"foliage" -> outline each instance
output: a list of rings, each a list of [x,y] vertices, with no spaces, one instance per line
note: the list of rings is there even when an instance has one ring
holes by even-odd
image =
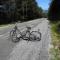
[[[60,24],[59,22],[55,23],[57,22],[51,24],[52,27],[51,28],[52,35],[51,33],[52,37],[51,35],[52,39],[52,42],[53,48],[51,48],[51,53],[52,57],[51,55],[51,60],[60,60],[60,33],[59,35],[57,28],[58,30],[58,27]]]
[[[60,50],[59,50],[55,48],[51,48],[51,52],[52,56],[51,55],[51,60],[60,60]]]
[[[27,21],[32,19],[41,18],[42,16],[42,8],[40,7],[38,7],[37,2],[34,0],[1,0],[0,3],[3,7],[0,8],[1,11],[2,8],[2,12],[0,11],[0,24],[4,23],[8,23],[17,21],[21,20],[19,21]]]
[[[53,22],[54,21],[59,21],[60,19],[60,0],[52,0],[51,4],[50,5],[48,15],[48,19]]]
[[[22,19],[25,20],[25,21],[31,19],[33,19],[41,17],[41,15],[42,15],[40,11],[42,11],[42,9],[38,7],[36,1],[34,0],[21,0],[23,1],[18,0],[17,3],[17,12],[20,17],[19,19],[21,19],[22,21]],[[24,19],[23,19],[23,15],[24,15]],[[23,7],[18,7],[21,6]]]

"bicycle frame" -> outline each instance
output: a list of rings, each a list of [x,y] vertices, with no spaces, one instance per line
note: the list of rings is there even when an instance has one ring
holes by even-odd
[[[20,41],[22,37],[23,40],[33,41],[34,39],[34,41],[37,40],[36,34],[35,36],[34,33],[35,33],[39,34],[39,38],[38,41],[41,40],[41,33],[40,33],[38,29],[38,31],[34,31],[30,32],[30,28],[28,31],[28,29],[24,32],[27,32],[25,34],[18,29],[15,29],[11,31],[10,34],[12,38],[12,41],[16,41],[14,40],[19,41]],[[17,39],[13,40],[14,37],[13,36],[17,36],[15,38]],[[19,33],[19,37],[17,34],[17,30]],[[12,32],[12,35],[11,34]]]

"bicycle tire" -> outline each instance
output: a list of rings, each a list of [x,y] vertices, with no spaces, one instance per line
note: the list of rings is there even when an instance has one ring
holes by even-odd
[[[13,43],[14,42],[19,42],[20,39],[17,38],[17,34],[16,31],[12,30],[11,32],[10,30],[10,37]]]
[[[30,37],[31,40],[36,41],[40,41],[41,39],[41,32],[36,31],[32,31],[30,35],[31,36],[32,34],[33,37],[32,38]],[[37,36],[38,33],[39,36]]]

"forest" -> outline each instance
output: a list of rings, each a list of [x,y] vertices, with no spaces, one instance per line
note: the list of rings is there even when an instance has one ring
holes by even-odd
[[[40,7],[38,7],[36,0],[1,0],[0,3],[0,24],[11,23],[12,22],[23,21],[21,22],[26,21],[28,21],[33,19],[42,18],[43,16],[47,17],[46,16],[46,14],[44,13],[43,13],[43,9]],[[43,14],[45,14],[45,15],[43,15]]]

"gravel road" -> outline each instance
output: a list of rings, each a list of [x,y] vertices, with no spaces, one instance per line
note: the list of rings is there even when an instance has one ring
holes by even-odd
[[[49,21],[45,18],[41,18],[43,19],[38,19],[27,22],[22,23],[18,23],[17,25],[18,27],[21,31],[24,30],[27,25],[32,27],[32,31],[35,30],[33,31],[40,29],[40,31],[42,34],[42,36],[41,41],[34,41],[32,42],[33,41],[26,42],[28,41],[23,40],[18,43],[14,43],[10,40],[9,35],[9,31],[11,31],[13,27],[13,26],[8,27],[0,29],[0,60],[49,60],[49,48],[51,40],[50,34]]]

